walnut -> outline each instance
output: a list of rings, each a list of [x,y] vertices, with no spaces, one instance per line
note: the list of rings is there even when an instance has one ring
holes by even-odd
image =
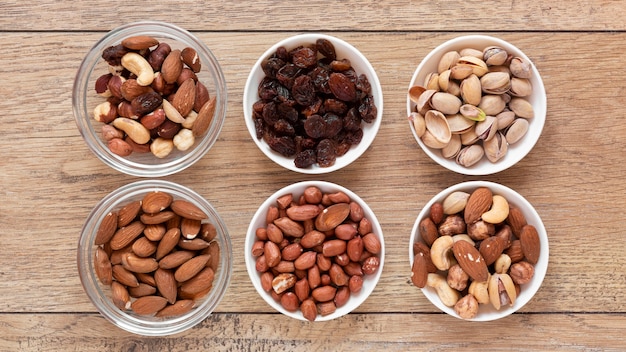
[[[469,278],[468,274],[457,264],[455,264],[449,268],[447,278],[447,282],[449,286],[459,291],[463,291],[467,287]]]

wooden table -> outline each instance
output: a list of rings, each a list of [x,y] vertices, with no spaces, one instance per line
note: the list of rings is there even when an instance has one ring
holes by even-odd
[[[626,8],[621,1],[412,1],[401,0],[368,2],[352,0],[338,2],[236,1],[143,1],[111,3],[90,0],[25,2],[8,0],[0,4],[0,110],[3,114],[0,135],[0,351],[80,351],[295,350],[388,351],[490,348],[500,350],[620,350],[626,346],[626,260],[623,227],[626,201],[624,141],[626,137],[625,96]],[[125,332],[106,321],[88,299],[81,286],[76,270],[76,248],[80,230],[89,211],[101,198],[119,186],[138,180],[108,168],[89,152],[76,127],[72,113],[71,92],[75,72],[85,53],[105,32],[121,24],[142,19],[169,21],[192,31],[213,50],[224,70],[229,92],[227,119],[218,140],[205,158],[183,172],[163,178],[188,186],[206,197],[224,217],[233,242],[234,272],[227,294],[214,314],[194,328],[169,338],[146,338]],[[330,322],[310,323],[296,321],[273,311],[256,293],[245,270],[243,251],[245,232],[256,207],[275,190],[299,180],[322,179],[346,186],[366,200],[380,219],[386,240],[386,264],[379,284],[368,300],[353,313]],[[432,196],[454,183],[481,179],[502,183],[518,191],[532,203],[543,218],[550,240],[549,269],[539,293],[518,313],[496,322],[471,323],[455,319],[437,310],[409,280],[408,239],[417,214]],[[385,101],[382,125],[374,143],[358,161],[339,171],[317,177],[288,172],[267,159],[254,144],[244,125],[242,107],[243,87],[250,69],[261,53],[278,40],[302,32],[317,32],[335,35],[353,44],[372,62],[382,83]],[[442,42],[461,35],[474,33],[498,36],[521,48],[535,63],[545,83],[549,108],[543,134],[533,151],[514,167],[491,176],[473,177],[452,173],[430,160],[418,146],[408,127],[405,108],[406,90],[413,71],[427,53]]]

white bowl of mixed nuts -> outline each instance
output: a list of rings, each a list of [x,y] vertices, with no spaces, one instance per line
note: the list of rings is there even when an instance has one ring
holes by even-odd
[[[279,165],[293,171],[308,174],[319,174],[331,172],[349,165],[361,156],[373,142],[381,123],[383,108],[382,90],[376,72],[365,56],[350,44],[336,37],[320,34],[301,34],[284,39],[270,47],[258,60],[252,68],[244,89],[243,107],[246,126],[254,142],[265,155]]]
[[[382,230],[374,213],[362,199],[350,190],[332,183],[320,181],[305,181],[286,186],[267,198],[254,214],[248,229],[245,242],[245,258],[248,274],[259,295],[271,306],[285,315],[304,321],[324,321],[334,319],[349,313],[362,304],[375,288],[383,269],[385,248]]]
[[[80,279],[86,293],[100,313],[109,321],[122,329],[136,334],[148,336],[163,336],[178,333],[191,328],[208,317],[221,301],[230,282],[232,271],[232,248],[228,231],[221,217],[208,201],[189,188],[165,180],[144,180],[125,185],[105,196],[93,209],[87,218],[79,239],[77,260]]]
[[[407,97],[407,110],[410,128],[417,142],[427,155],[443,167],[461,174],[474,175],[485,175],[500,172],[514,165],[525,157],[532,149],[541,135],[545,121],[547,108],[545,88],[538,70],[529,58],[518,48],[502,39],[483,35],[469,35],[455,38],[440,45],[428,54],[418,66],[410,82]]]
[[[73,107],[76,123],[90,150],[107,165],[121,172],[136,176],[157,177],[168,175],[185,169],[201,158],[212,146],[217,139],[225,119],[227,89],[220,65],[208,47],[191,33],[174,25],[162,22],[145,21],[126,24],[110,31],[91,48],[78,69],[73,88]]]
[[[549,254],[548,236],[539,214],[525,198],[510,188],[497,183],[482,181],[471,181],[454,185],[442,191],[431,199],[420,212],[412,230],[409,246],[409,256],[411,267],[411,280],[436,307],[454,317],[472,321],[488,321],[503,318],[517,311],[530,301],[541,286],[547,270]]]

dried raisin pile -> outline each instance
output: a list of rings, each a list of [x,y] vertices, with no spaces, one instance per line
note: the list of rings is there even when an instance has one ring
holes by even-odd
[[[360,142],[363,135],[362,122],[371,123],[376,118],[377,110],[367,76],[356,72],[348,59],[337,58],[334,45],[326,39],[318,39],[315,43],[307,46],[299,46],[291,50],[281,47],[261,64],[265,75],[258,88],[259,100],[252,106],[257,138],[265,140],[271,149],[287,157],[293,157],[297,168],[306,168],[316,164],[322,167],[329,167],[335,164],[336,158],[345,154],[353,146]]]

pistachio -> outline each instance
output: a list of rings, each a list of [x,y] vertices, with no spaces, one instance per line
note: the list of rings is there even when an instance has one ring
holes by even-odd
[[[496,46],[491,46],[483,49],[483,59],[489,67],[490,66],[499,65],[503,65],[506,61],[508,57],[508,53],[503,48]]]
[[[513,76],[521,78],[531,78],[531,66],[530,62],[523,58],[519,57],[513,57],[509,67]]]
[[[461,212],[465,207],[470,194],[466,192],[460,191],[456,191],[449,194],[444,200],[442,204],[444,214],[450,215],[451,214],[455,214]]]
[[[430,102],[432,97],[438,91],[432,90],[424,90],[418,95],[417,95],[415,103],[416,103],[416,107],[417,111],[418,112],[423,115],[431,108]],[[415,96],[419,90],[420,89],[416,89],[413,94],[414,98]],[[411,88],[412,89],[416,87]]]
[[[465,104],[461,106],[460,111],[461,115],[466,118],[475,121],[482,121],[485,119],[486,115],[484,111],[478,107],[474,105],[469,104]]]
[[[426,89],[434,90],[438,91],[440,90],[439,83],[439,74],[435,72],[431,72],[426,78],[424,82],[424,85]]]
[[[460,106],[463,104],[459,98],[452,94],[444,92],[437,92],[432,95],[430,100],[430,104],[432,108],[446,115],[451,114],[455,114],[459,112]]]
[[[511,99],[509,103],[509,107],[518,117],[527,118],[534,118],[534,110],[532,105],[529,101],[522,98],[515,97]]]
[[[460,49],[459,54],[462,56],[460,57],[468,56],[472,56],[481,59],[483,59],[483,52],[477,49],[471,48],[465,48],[461,50]]]
[[[409,97],[411,101],[417,104],[420,100],[420,97],[426,90],[427,89],[421,86],[414,86],[409,89]],[[437,90],[432,90],[435,91]]]
[[[449,69],[438,74],[438,84],[440,91],[448,92],[448,88],[449,90],[451,70]]]
[[[451,137],[451,131],[447,119],[444,114],[439,111],[435,110],[428,110],[424,117],[426,129],[436,140],[444,145],[450,141]]]
[[[484,153],[483,147],[477,144],[474,144],[463,148],[458,154],[456,158],[456,161],[459,165],[467,167],[471,166],[477,163],[483,157]]]
[[[485,154],[488,160],[494,163],[498,161],[503,158],[506,154],[508,150],[508,145],[507,140],[503,134],[498,131],[493,138],[488,141],[483,142],[483,146]]]
[[[490,276],[488,287],[488,291],[491,303],[498,311],[503,306],[507,305],[511,306],[515,303],[517,296],[515,286],[510,276],[506,274],[495,273]]]
[[[516,77],[512,77],[510,80],[511,85],[509,91],[512,96],[520,97],[524,97],[529,96],[532,92],[532,85],[529,79],[522,78]]]
[[[475,120],[471,118],[467,118],[461,114],[455,114],[447,116],[448,123],[450,127],[452,134],[461,134],[472,128],[475,124]],[[465,106],[472,107],[476,109],[479,109],[470,105],[463,105],[460,110],[462,114]]]
[[[460,135],[456,134],[453,134],[449,142],[446,146],[441,149],[441,153],[444,158],[450,159],[454,159],[458,154],[462,146],[461,139]]]
[[[447,143],[443,143],[434,137],[432,133],[427,130],[426,130],[422,136],[421,138],[423,143],[428,147],[430,148],[437,149],[441,149],[445,147]]]
[[[488,94],[483,96],[480,103],[478,107],[482,109],[486,115],[494,116],[498,114],[504,110],[506,106],[506,103],[503,98],[499,95],[492,94]]]
[[[509,126],[506,132],[506,140],[509,144],[513,144],[517,142],[527,133],[529,126],[528,120],[522,118],[518,118]]]
[[[480,79],[474,74],[470,74],[467,78],[463,79],[460,85],[461,95],[462,98],[465,103],[476,106],[480,103],[482,96],[482,79]]]
[[[497,119],[493,116],[486,116],[484,120],[477,123],[475,129],[475,131],[478,136],[478,138],[484,141],[488,141],[492,139],[495,135],[497,131]]]
[[[460,57],[457,63],[459,65],[470,65],[472,68],[472,72],[478,76],[478,77],[482,77],[484,75],[488,72],[488,68],[486,63],[480,58],[473,56],[464,56]]]
[[[498,130],[502,130],[506,128],[512,124],[515,119],[515,113],[509,110],[506,110],[496,115],[496,118],[498,122]]]
[[[426,131],[426,127],[424,117],[420,114],[416,112],[412,112],[410,116],[409,115],[409,120],[413,122],[413,125],[417,136],[421,138],[425,132]]]
[[[443,72],[449,69],[456,64],[460,57],[460,54],[456,51],[452,51],[445,53],[441,58],[437,67],[437,72],[441,74]]]
[[[487,94],[501,94],[505,93],[510,89],[511,85],[509,74],[502,72],[489,72],[480,78],[480,82],[481,86],[483,92]]]
[[[476,133],[475,128],[475,124],[474,126],[461,134],[461,139],[462,145],[468,146],[473,144],[477,142],[479,139],[478,135]]]
[[[468,77],[472,74],[473,74],[473,66],[468,64],[456,64],[458,65],[452,67],[450,70],[451,71],[450,75],[451,79],[462,80]]]

